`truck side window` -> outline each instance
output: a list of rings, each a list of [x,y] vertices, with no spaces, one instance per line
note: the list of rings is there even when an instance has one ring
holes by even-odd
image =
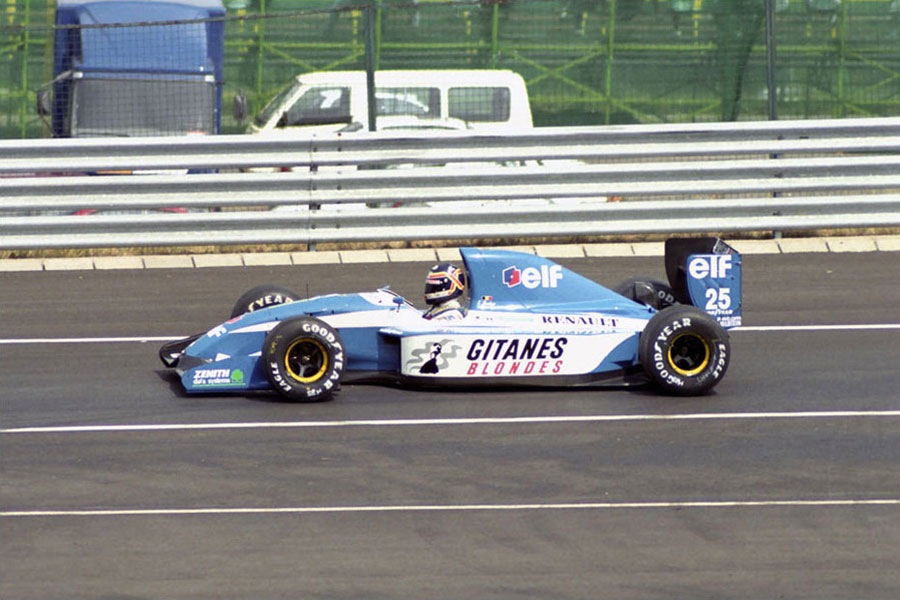
[[[449,116],[471,122],[499,122],[508,121],[510,116],[510,90],[505,87],[455,87],[448,90],[448,104]]]
[[[350,110],[350,89],[346,87],[315,87],[306,91],[283,116],[278,125],[280,127],[337,123],[347,123],[351,121]]]
[[[407,115],[430,118],[440,118],[440,93],[437,88],[417,87],[389,87],[389,88],[376,88],[376,114],[380,116]]]

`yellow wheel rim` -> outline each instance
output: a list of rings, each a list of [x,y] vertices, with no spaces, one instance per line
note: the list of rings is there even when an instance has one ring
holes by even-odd
[[[683,333],[674,338],[668,349],[668,361],[674,371],[683,376],[696,376],[706,368],[710,362],[711,354],[709,346],[703,338],[693,333]]]
[[[291,343],[284,355],[284,364],[288,374],[296,380],[302,383],[313,383],[322,377],[328,369],[329,361],[326,349],[319,341],[311,338],[300,338]]]

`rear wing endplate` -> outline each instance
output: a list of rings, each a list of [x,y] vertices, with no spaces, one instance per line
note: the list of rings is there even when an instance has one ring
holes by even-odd
[[[709,313],[725,328],[738,327],[742,322],[741,255],[721,239],[714,237],[699,238],[672,238],[667,240],[665,246],[665,258],[667,275],[677,301],[699,307]]]

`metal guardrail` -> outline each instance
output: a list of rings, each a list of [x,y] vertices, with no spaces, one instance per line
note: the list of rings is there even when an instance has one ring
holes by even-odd
[[[245,136],[32,140],[0,141],[0,248],[9,249],[228,244],[350,242],[406,240],[576,236],[623,234],[769,231],[900,226],[900,118],[534,129],[523,134],[502,136],[460,132],[417,133],[379,132],[299,139],[286,136]],[[208,171],[195,174],[144,174],[129,176],[86,176],[77,173],[189,169]],[[170,214],[159,212],[168,207],[213,211]],[[231,210],[239,207],[257,209],[287,207],[292,210]],[[89,216],[68,214],[77,211],[99,211]]]

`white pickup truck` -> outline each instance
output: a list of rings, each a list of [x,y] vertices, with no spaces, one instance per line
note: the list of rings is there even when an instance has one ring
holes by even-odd
[[[533,127],[531,111],[525,84],[521,76],[509,70],[383,70],[375,72],[376,130],[379,117],[414,117],[422,121],[463,122],[466,128],[484,132],[506,132],[527,130]],[[248,133],[280,132],[297,135],[316,134],[344,130],[349,127],[366,129],[368,122],[368,97],[365,71],[329,71],[305,73],[297,76],[268,103],[249,126]]]

